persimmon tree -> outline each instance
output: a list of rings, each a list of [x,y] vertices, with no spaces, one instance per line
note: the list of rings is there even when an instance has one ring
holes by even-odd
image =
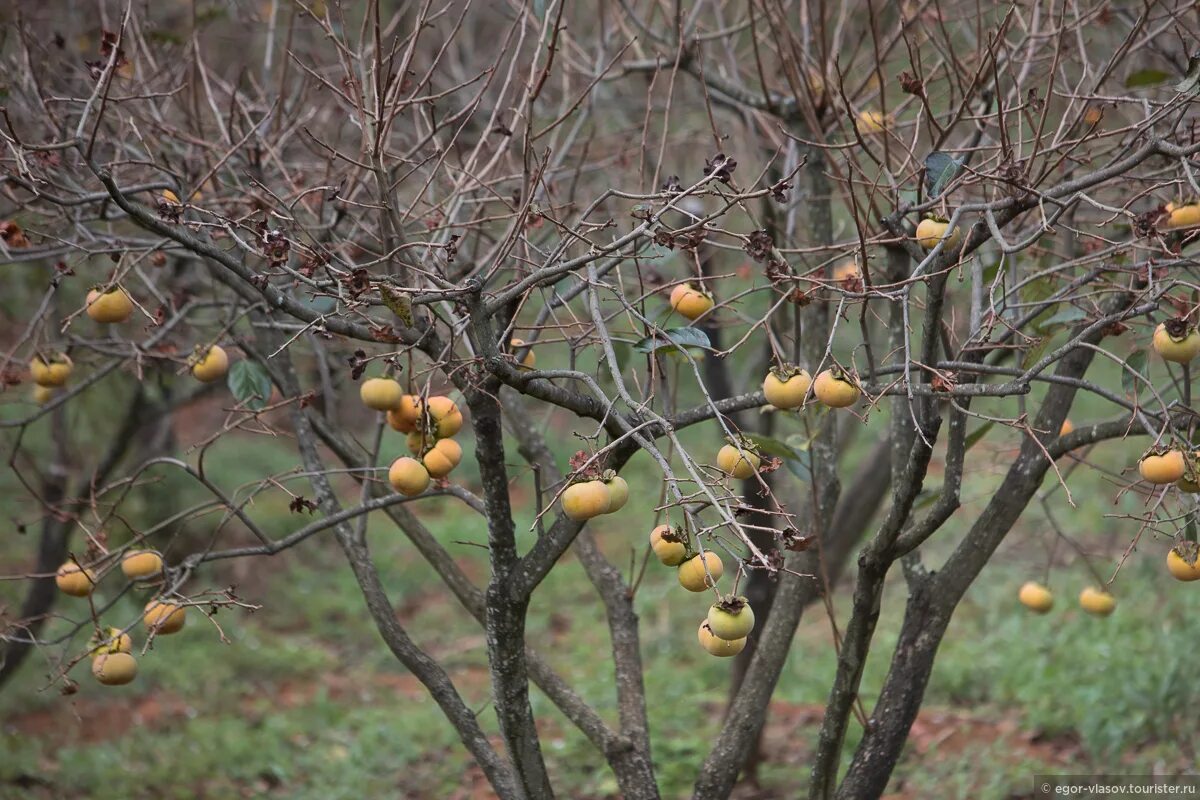
[[[838,657],[823,722],[813,736],[809,797],[869,798],[883,793],[929,682],[934,659],[959,601],[1045,484],[1062,486],[1091,444],[1127,438],[1131,465],[1151,446],[1142,474],[1115,476],[1147,499],[1130,544],[1161,548],[1178,578],[1197,576],[1189,490],[1196,488],[1189,362],[1197,354],[1195,262],[1186,254],[1200,220],[1195,103],[1200,81],[1195,10],[1183,3],[982,6],[962,3],[507,3],[271,2],[211,14],[188,4],[99,3],[71,19],[23,5],[4,36],[2,251],[10,294],[3,357],[6,462],[24,494],[20,530],[7,535],[4,579],[26,587],[22,604],[4,613],[2,682],[35,652],[62,687],[133,680],[146,641],[245,601],[210,578],[214,561],[264,559],[322,536],[336,538],[385,646],[425,686],[501,798],[554,796],[529,694],[537,687],[604,756],[626,798],[658,798],[639,643],[637,576],[609,558],[587,522],[628,502],[656,510],[659,526],[628,543],[713,603],[696,645],[735,658],[728,712],[695,781],[695,798],[726,798],[753,755],[802,613],[836,616],[831,589],[849,583],[851,608],[833,628]],[[447,672],[398,621],[365,532],[368,516],[386,516],[486,635],[493,704],[503,746],[490,741]],[[588,705],[525,633],[539,585],[569,551],[584,568],[607,613],[616,713]],[[235,491],[205,467],[210,447],[244,430],[289,436],[299,469]],[[489,580],[477,585],[422,522],[422,505],[439,496],[466,504],[485,524]],[[978,441],[1009,435],[1021,442],[996,491],[973,520],[954,517]],[[902,628],[873,707],[864,709],[860,683],[890,574],[889,601],[906,603]],[[207,501],[135,523],[126,506],[139,487],[167,476],[204,490]],[[218,396],[227,414],[197,447],[179,453],[170,419],[200,398]],[[104,447],[73,444],[67,415],[90,397],[113,425]],[[299,515],[293,531],[275,538],[255,519],[254,498],[284,491]],[[536,539],[521,547],[510,490],[519,481],[533,489]],[[1065,423],[1078,393],[1092,393],[1111,415]],[[131,590],[149,596],[144,619],[117,619],[113,604]],[[580,437],[573,458],[547,440],[546,414]],[[1089,605],[1110,611],[1116,575],[1098,575]],[[620,478],[633,456],[652,464],[657,487]],[[179,537],[181,521],[219,519],[203,542]],[[1120,366],[1120,387],[1088,377],[1101,361]],[[455,480],[463,457],[478,463],[478,485]],[[846,767],[843,746],[850,725],[864,728]],[[1040,612],[1052,605],[1036,586],[1020,598]],[[120,521],[134,534],[119,545],[104,530]],[[937,535],[949,556],[931,564],[927,544]],[[389,425],[408,437],[398,452]]]

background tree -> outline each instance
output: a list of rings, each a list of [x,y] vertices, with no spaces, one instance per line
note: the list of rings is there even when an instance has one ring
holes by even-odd
[[[1190,496],[1170,484],[1195,480],[1190,382],[1196,285],[1186,249],[1200,220],[1195,174],[1196,17],[1188,3],[1151,3],[1131,13],[1099,1],[1082,7],[763,3],[474,4],[271,2],[215,22],[194,5],[98,4],[64,22],[54,8],[20,9],[3,48],[7,66],[3,248],[14,296],[4,350],[8,462],[25,498],[7,581],[27,588],[4,630],[3,682],[36,649],[53,682],[71,687],[90,662],[103,683],[133,670],[121,636],[143,630],[119,602],[129,592],[160,605],[147,626],[151,642],[184,614],[230,625],[218,609],[252,606],[211,576],[224,560],[260,560],[333,534],[387,648],[425,687],[501,798],[555,796],[530,693],[535,685],[604,756],[624,798],[658,798],[643,672],[636,593],[653,564],[646,529],[614,549],[589,534],[588,518],[617,511],[626,466],[643,460],[658,482],[628,481],[629,504],[653,511],[689,562],[679,568],[722,614],[741,615],[743,595],[757,619],[752,634],[709,646],[740,653],[724,724],[695,778],[695,798],[727,798],[752,758],[802,614],[820,599],[838,656],[808,781],[811,798],[879,797],[900,757],[956,606],[1048,482],[1070,504],[1063,457],[1105,440],[1138,437],[1168,456],[1120,482],[1146,498],[1129,538],[1176,551],[1184,575],[1196,560]],[[485,633],[492,703],[502,742],[491,741],[449,673],[402,624],[369,548],[368,517],[386,515]],[[539,586],[571,551],[603,602],[611,644],[615,716],[584,699],[526,631]],[[209,451],[245,431],[292,441],[296,468],[235,488],[205,468]],[[476,581],[420,521],[437,497],[466,504],[486,531],[487,580]],[[1014,434],[1020,447],[981,514],[950,526],[978,442]],[[862,703],[861,681],[891,573],[903,574],[905,618],[873,709]],[[202,397],[219,396],[224,413],[196,446],[180,448],[170,424]],[[253,506],[281,493],[299,517],[287,533],[264,530]],[[70,437],[68,414],[82,403],[110,429],[105,447]],[[1066,416],[1080,392],[1102,399],[1108,418],[1069,426]],[[838,626],[829,591],[845,576],[854,583],[849,619]],[[248,50],[223,39],[243,21],[262,18]],[[478,483],[464,484],[451,471],[463,458],[478,465]],[[1121,387],[1092,376],[1104,361],[1120,367]],[[172,489],[207,493],[197,506],[172,502]],[[763,382],[787,383],[795,398],[765,396]],[[931,564],[928,546],[939,532],[949,548]],[[547,432],[573,420],[569,447]],[[852,723],[864,728],[852,752],[844,745]],[[517,528],[523,513],[534,516],[532,538]],[[872,440],[853,464],[851,440]],[[1106,593],[1084,607],[1111,611]],[[513,508],[518,486],[532,507]]]

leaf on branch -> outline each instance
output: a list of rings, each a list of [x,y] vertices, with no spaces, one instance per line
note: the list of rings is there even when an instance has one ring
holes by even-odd
[[[624,342],[614,342],[613,348],[617,365],[619,371],[623,373],[628,365],[632,352],[631,346]]]
[[[1162,83],[1170,78],[1170,74],[1164,71],[1156,69],[1144,69],[1133,72],[1125,78],[1125,88],[1136,88],[1154,86]]]
[[[1184,78],[1174,87],[1178,92],[1186,94],[1200,94],[1200,53],[1192,55],[1189,59],[1187,71]]]
[[[407,327],[411,327],[414,323],[412,304],[410,298],[405,294],[394,289],[386,284],[379,284],[379,289],[382,301],[402,322]]]
[[[811,480],[811,473],[807,462],[796,449],[785,443],[771,437],[759,434],[748,433],[743,434],[743,438],[749,441],[764,454],[779,458],[791,473],[802,480],[807,481]]]
[[[642,353],[654,353],[661,350],[666,351],[681,351],[686,348],[695,347],[711,350],[711,343],[707,335],[701,329],[688,327],[689,328],[676,328],[665,330],[654,336],[644,338],[634,345],[635,350]]]
[[[1037,340],[1037,343],[1029,348],[1022,359],[1021,365],[1022,369],[1028,369],[1034,364],[1038,362],[1048,351],[1052,343],[1051,337],[1044,336]]]
[[[1085,310],[1071,306],[1061,310],[1042,322],[1038,327],[1043,330],[1050,327],[1058,325],[1063,325],[1084,320],[1087,316]]]
[[[1122,385],[1126,394],[1135,398],[1140,391],[1140,380],[1132,373],[1136,372],[1140,373],[1144,371],[1147,359],[1147,353],[1142,349],[1129,355],[1126,359],[1127,370],[1122,370]]]
[[[808,550],[816,541],[816,537],[811,535],[804,535],[794,528],[790,527],[781,531],[779,535],[780,543],[783,548],[790,551],[801,552]]]
[[[898,77],[902,90],[907,94],[921,96],[924,92],[924,86],[922,81],[907,71],[902,71]]]
[[[811,472],[808,465],[805,461],[793,459],[784,459],[784,462],[790,472],[799,479],[806,482],[811,481],[812,477]]]
[[[289,510],[293,513],[298,513],[306,511],[310,514],[314,513],[318,506],[315,502],[307,499],[301,495],[294,498],[289,505]]]
[[[723,183],[727,184],[731,181],[732,175],[737,166],[737,161],[723,153],[718,153],[710,160],[705,159],[705,173],[706,177],[710,176]]]
[[[965,162],[961,159],[956,159],[946,153],[939,151],[933,151],[925,158],[925,185],[930,199],[937,198],[957,175]]]
[[[248,360],[239,360],[230,367],[227,382],[229,390],[238,401],[252,410],[257,411],[265,407],[271,395],[272,386],[270,377],[265,368],[256,362]]]
[[[799,453],[786,443],[768,436],[752,433],[745,433],[743,438],[753,443],[762,453],[786,459],[791,458],[800,459]]]
[[[775,244],[767,230],[755,230],[749,234],[743,247],[746,253],[758,263],[775,262],[771,255]]]

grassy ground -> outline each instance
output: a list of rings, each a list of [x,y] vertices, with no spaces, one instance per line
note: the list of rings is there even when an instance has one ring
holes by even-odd
[[[0,797],[174,798],[278,796],[292,798],[478,798],[491,796],[428,695],[386,652],[365,614],[353,579],[330,541],[320,540],[270,560],[205,573],[201,582],[216,589],[234,583],[241,598],[264,607],[259,613],[222,612],[216,618],[225,634],[195,614],[182,634],[157,640],[134,685],[104,690],[78,667],[79,692],[68,697],[46,688],[45,665],[34,658],[0,697]],[[1181,771],[1196,763],[1194,643],[1200,636],[1200,592],[1164,575],[1165,543],[1148,539],[1124,565],[1116,589],[1120,605],[1111,619],[1090,618],[1077,609],[1073,598],[1090,579],[1076,552],[1051,533],[1041,512],[1033,507],[961,606],[940,654],[928,697],[890,791],[898,798],[1019,797],[1029,792],[1036,773]],[[680,592],[672,573],[651,564],[637,594],[658,771],[666,797],[685,797],[720,721],[730,664],[701,654],[693,636],[708,601]],[[370,541],[399,616],[420,644],[442,661],[492,734],[483,636],[418,560],[405,538],[381,517],[372,522]],[[794,797],[803,780],[833,667],[829,620],[814,608],[804,619],[776,696],[758,786],[739,786],[740,798]],[[536,593],[529,637],[579,692],[607,712],[613,707],[604,615],[577,563],[569,555]],[[1083,469],[1068,477],[1076,507],[1068,506],[1060,489],[1049,497],[1057,519],[1107,576],[1136,528],[1104,514],[1135,512],[1141,500],[1118,492],[1101,473]],[[548,760],[566,798],[614,797],[616,786],[599,757],[542,696],[534,694]],[[430,502],[422,517],[477,581],[486,577],[482,524],[454,500]],[[214,447],[209,470],[228,486],[295,465],[288,451],[261,438]],[[989,496],[1016,438],[1003,439],[996,449],[980,452],[956,519],[933,541],[927,562],[934,567]],[[890,583],[862,694],[868,711],[882,680],[905,602],[903,581]],[[651,518],[635,504],[596,525],[598,539],[618,564],[641,552]],[[1047,577],[1059,603],[1045,618],[1024,613],[1014,600],[1021,581]],[[269,496],[253,510],[276,535],[303,523],[288,513],[283,496]],[[1088,455],[1096,463],[1121,470],[1137,455],[1119,442]],[[530,508],[528,475],[518,475],[513,491],[518,508]],[[134,618],[137,598],[127,598],[114,609],[114,620]],[[849,607],[845,586],[833,602],[841,623]],[[469,454],[456,480],[475,485]],[[648,463],[633,466],[650,479]]]

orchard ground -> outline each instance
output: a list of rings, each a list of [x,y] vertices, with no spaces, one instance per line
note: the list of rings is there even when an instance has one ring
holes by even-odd
[[[487,798],[491,792],[420,683],[402,671],[378,638],[347,565],[328,536],[270,559],[225,562],[196,579],[215,590],[234,584],[240,599],[263,606],[257,613],[223,610],[215,619],[230,641],[223,645],[215,625],[193,612],[183,633],[156,641],[133,684],[115,689],[96,685],[82,663],[72,674],[81,689],[70,697],[46,688],[45,662],[34,656],[0,696],[0,798],[177,798],[274,796],[292,798]],[[1075,547],[1054,534],[1039,506],[1033,505],[957,613],[939,656],[928,698],[889,790],[891,798],[1028,797],[1034,773],[1180,772],[1195,764],[1200,683],[1195,680],[1195,643],[1200,640],[1200,587],[1171,580],[1164,567],[1168,544],[1147,532],[1113,584],[1119,608],[1106,620],[1087,616],[1077,607],[1078,592],[1092,580]],[[732,662],[709,657],[696,645],[695,632],[710,599],[681,591],[671,570],[650,562],[637,591],[656,763],[665,798],[685,797],[720,721]],[[401,619],[422,646],[443,663],[493,736],[483,633],[423,566],[403,535],[380,516],[372,517],[370,542]],[[817,606],[806,611],[774,702],[757,784],[742,782],[735,798],[793,798],[802,785],[835,663],[828,616]],[[570,555],[534,594],[529,640],[597,708],[611,709],[611,662],[603,609]],[[1107,579],[1136,532],[1136,523],[1103,515],[1136,513],[1144,499],[1092,468],[1068,473],[1074,509],[1050,478],[1043,488],[1055,519]],[[548,759],[566,798],[615,798],[616,784],[591,745],[535,691]],[[625,510],[592,521],[591,528],[613,561],[641,570],[654,500],[636,494],[659,483],[652,461],[642,453],[626,473],[635,493]],[[296,467],[288,439],[241,433],[221,439],[205,458],[208,469],[228,489]],[[422,519],[480,585],[486,579],[483,524],[455,499],[424,501]],[[925,558],[932,569],[991,494],[1019,439],[1013,432],[974,462],[993,468],[969,474],[961,509]],[[870,712],[906,602],[903,580],[894,574],[885,598],[877,648],[868,663],[862,703]],[[250,511],[275,536],[304,523],[282,492],[262,496]],[[1088,463],[1133,477],[1140,450],[1137,443],[1114,441],[1087,453]],[[1055,594],[1055,608],[1043,617],[1018,606],[1015,592],[1025,580],[1046,581]],[[526,545],[532,540],[532,479],[516,470],[513,495]],[[463,431],[464,461],[453,481],[476,485],[470,431]],[[1098,401],[1081,401],[1070,415],[1078,425],[1109,412]],[[886,416],[877,412],[853,444],[862,452]],[[832,600],[840,623],[849,613],[848,579]],[[125,597],[111,623],[136,617],[139,597]],[[141,492],[150,505],[178,488],[167,482]],[[559,437],[562,464],[579,445],[565,431]],[[0,603],[14,607],[19,585],[0,585]],[[386,452],[404,452],[403,436],[388,430]],[[185,534],[194,546],[213,526],[200,522]],[[221,397],[187,413],[221,415]],[[63,597],[57,610],[78,616],[77,601]],[[687,431],[687,442],[700,446],[711,431]]]

